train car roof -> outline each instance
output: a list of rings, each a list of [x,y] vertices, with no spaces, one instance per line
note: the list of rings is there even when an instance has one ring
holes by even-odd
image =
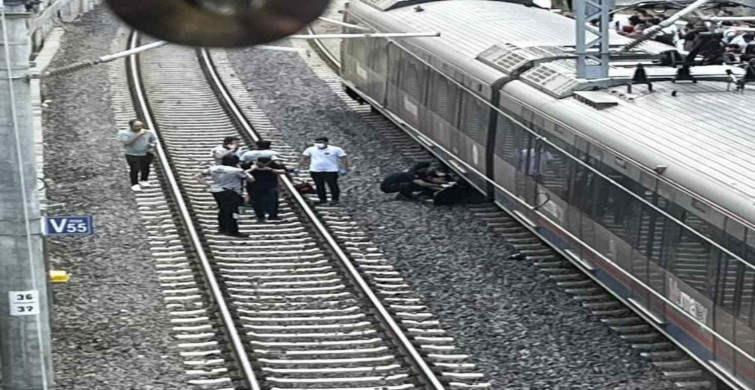
[[[503,92],[575,129],[593,140],[618,152],[651,170],[659,165],[667,167],[661,176],[668,179],[755,224],[755,104],[755,91],[750,86],[742,93],[729,90],[727,83],[702,81],[695,84],[672,83],[667,81],[653,83],[654,93],[646,93],[645,87],[635,87],[636,95],[626,95],[626,87],[608,89],[598,93],[618,102],[615,106],[599,110],[572,96],[561,98],[546,93],[531,82],[521,78],[504,85]],[[370,23],[386,31],[440,31],[440,38],[410,38],[407,42],[464,70],[479,79],[489,82],[508,74],[480,60],[479,55],[495,45],[515,44],[523,46],[567,46],[575,44],[574,20],[538,8],[494,1],[456,0],[422,4],[423,11],[418,12],[411,7],[376,13],[359,8],[370,15]],[[651,41],[650,52],[659,52],[669,47]],[[618,35],[611,35],[611,44],[623,44],[629,40]]]

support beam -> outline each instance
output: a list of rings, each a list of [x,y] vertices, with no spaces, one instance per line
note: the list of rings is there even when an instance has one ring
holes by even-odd
[[[577,78],[591,80],[608,80],[610,50],[609,45],[609,27],[610,19],[609,14],[613,4],[613,0],[577,0],[576,15],[576,53],[578,57],[577,62]],[[599,27],[595,29],[588,26],[588,23],[595,19],[599,20]],[[596,52],[595,55],[589,52]]]
[[[292,35],[287,38],[294,39],[314,40],[327,39],[353,39],[376,38],[400,38],[423,37],[439,37],[441,32],[417,32],[415,33],[366,33],[362,34],[358,33],[354,34],[324,34],[302,35]]]
[[[703,20],[712,21],[755,21],[755,16],[741,16],[733,17],[735,16],[732,16],[728,17],[707,17],[703,18]]]
[[[28,15],[23,1],[0,0],[0,184],[0,267],[0,353],[2,357],[2,390],[45,390],[53,388],[47,287],[47,278],[42,249],[41,218],[36,186],[36,174],[32,119],[30,82],[28,78],[31,49],[27,35]],[[28,302],[22,305],[13,303]]]
[[[337,20],[323,17],[319,17],[318,20],[328,23],[329,23],[358,30],[361,31],[372,31],[372,29],[365,27],[353,24],[347,23]]]

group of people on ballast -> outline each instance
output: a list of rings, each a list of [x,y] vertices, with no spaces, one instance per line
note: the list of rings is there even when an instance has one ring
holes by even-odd
[[[278,214],[279,204],[279,176],[289,174],[279,154],[271,149],[271,142],[266,140],[258,141],[254,150],[243,150],[240,137],[225,137],[222,144],[212,149],[211,154],[213,165],[195,175],[194,179],[209,186],[218,207],[219,233],[237,237],[245,237],[249,235],[239,232],[238,224],[239,208],[245,205],[252,207],[258,222],[276,221],[281,219]],[[304,150],[297,165],[301,166],[308,165],[318,199],[315,204],[328,204],[327,196],[329,191],[331,205],[338,204],[340,198],[339,177],[347,174],[349,170],[349,161],[343,149],[330,145],[327,137],[317,137],[313,145]],[[398,193],[399,199],[426,199],[432,201],[440,192],[451,193],[450,189],[458,188],[445,173],[425,163],[417,164],[408,170],[390,175],[383,180],[379,189],[387,193]],[[150,168],[157,141],[156,135],[136,119],[128,123],[130,128],[119,132],[117,139],[123,144],[133,191],[140,191],[149,185]],[[212,185],[207,184],[206,177],[212,177]]]
[[[380,190],[385,193],[397,193],[396,199],[403,200],[425,200],[436,205],[453,203],[468,196],[468,189],[466,185],[452,181],[449,175],[439,169],[432,167],[430,163],[426,162],[421,162],[404,171],[388,175],[381,183]]]
[[[279,154],[271,149],[272,143],[266,140],[261,140],[256,143],[256,150],[241,151],[241,140],[237,137],[225,137],[223,144],[213,149],[211,153],[216,164],[194,176],[199,181],[205,183],[204,177],[212,177],[211,191],[219,207],[218,221],[219,225],[219,233],[239,237],[249,236],[238,231],[238,208],[245,205],[253,207],[257,222],[277,221],[282,219],[278,216],[279,204],[279,176],[289,174]],[[317,189],[318,199],[317,204],[327,203],[326,187],[330,192],[331,200],[330,204],[338,204],[340,192],[338,177],[348,172],[348,161],[345,152],[340,148],[328,144],[329,140],[325,137],[317,137],[313,146],[308,148],[303,152],[299,165],[309,162],[309,171]]]

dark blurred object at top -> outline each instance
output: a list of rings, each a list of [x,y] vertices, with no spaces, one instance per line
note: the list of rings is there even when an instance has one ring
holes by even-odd
[[[156,38],[178,44],[203,47],[235,47],[250,46],[280,39],[300,31],[324,12],[329,0],[107,0],[108,4],[118,17],[134,28]]]

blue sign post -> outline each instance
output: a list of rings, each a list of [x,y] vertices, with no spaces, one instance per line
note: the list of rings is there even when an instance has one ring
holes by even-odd
[[[85,236],[94,234],[93,216],[62,216],[60,217],[46,217],[45,224],[45,236],[61,236],[65,235],[74,236]]]

